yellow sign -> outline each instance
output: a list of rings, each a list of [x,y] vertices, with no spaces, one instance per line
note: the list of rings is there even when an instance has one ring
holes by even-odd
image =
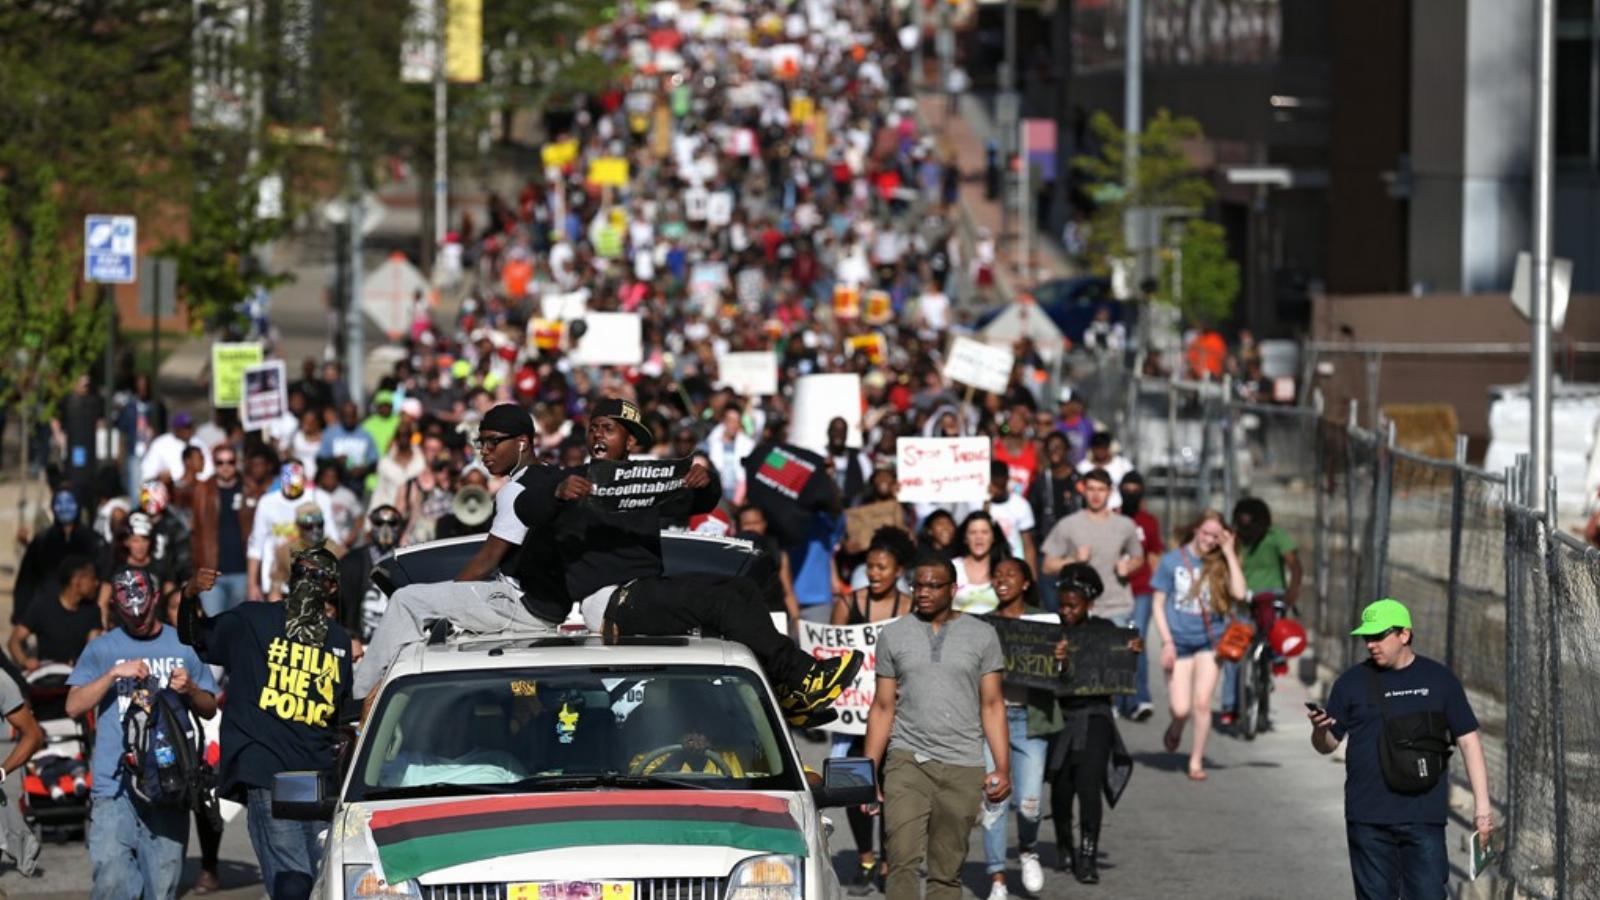
[[[811,119],[815,108],[814,101],[808,96],[799,95],[791,98],[789,109],[790,120],[794,123],[803,123]]]
[[[627,159],[620,157],[602,157],[593,160],[590,164],[588,171],[587,180],[591,183],[601,186],[624,187],[629,183],[629,165]]]
[[[858,352],[865,352],[871,365],[883,365],[887,358],[887,343],[883,335],[878,333],[850,336],[846,342],[847,349],[852,356]]]
[[[237,408],[242,401],[244,371],[252,366],[259,365],[264,359],[262,345],[258,343],[217,343],[212,346],[212,407],[217,408]]]
[[[864,319],[870,325],[885,325],[892,319],[893,314],[891,298],[887,291],[877,290],[869,291],[866,297],[866,309]]]
[[[861,313],[860,301],[861,297],[859,288],[845,284],[839,284],[834,287],[833,308],[835,318],[841,320],[853,320],[859,318]]]
[[[506,900],[562,900],[574,896],[594,897],[598,900],[634,900],[634,884],[630,881],[608,881],[604,882],[534,882],[512,883],[507,886]]]
[[[562,167],[567,165],[577,158],[579,148],[577,141],[573,140],[559,142],[547,143],[541,149],[541,161],[545,167]]]
[[[482,81],[482,0],[448,0],[447,7],[445,66],[447,80],[456,83],[476,83]]]

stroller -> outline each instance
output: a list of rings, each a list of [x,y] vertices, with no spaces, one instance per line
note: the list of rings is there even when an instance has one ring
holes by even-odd
[[[67,716],[65,708],[71,665],[58,663],[46,663],[26,676],[34,714],[46,736],[46,745],[26,764],[21,801],[22,811],[26,821],[38,831],[40,838],[83,839],[89,812],[89,790],[92,784],[89,769],[89,752],[93,745],[94,727],[93,710],[78,720]]]

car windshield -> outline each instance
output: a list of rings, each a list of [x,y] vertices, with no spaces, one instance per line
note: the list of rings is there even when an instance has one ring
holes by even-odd
[[[753,674],[733,667],[662,667],[532,668],[416,675],[397,680],[385,690],[354,771],[348,799],[579,789],[604,786],[798,790],[802,783],[763,687]]]

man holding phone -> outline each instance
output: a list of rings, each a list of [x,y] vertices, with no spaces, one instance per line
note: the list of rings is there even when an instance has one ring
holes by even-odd
[[[1411,617],[1406,607],[1391,598],[1368,604],[1353,634],[1364,639],[1370,658],[1340,675],[1330,692],[1326,710],[1308,702],[1312,746],[1321,754],[1331,754],[1347,736],[1345,801],[1348,845],[1357,900],[1443,900],[1449,870],[1445,839],[1447,812],[1449,743],[1460,748],[1475,802],[1475,829],[1486,843],[1493,829],[1487,768],[1475,717],[1459,680],[1442,664],[1414,653]]]

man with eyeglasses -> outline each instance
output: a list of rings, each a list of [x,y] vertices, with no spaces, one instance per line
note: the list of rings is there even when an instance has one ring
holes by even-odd
[[[952,610],[956,573],[952,563],[940,556],[919,558],[912,571],[912,613],[886,625],[878,637],[875,693],[868,719],[864,753],[878,765],[886,826],[886,853],[889,864],[886,893],[889,900],[917,900],[920,894],[919,870],[927,864],[926,900],[958,900],[965,893],[959,876],[981,802],[1000,803],[1011,794],[1009,736],[1002,691],[1003,657],[998,635],[990,624]],[[987,778],[983,749],[984,740],[998,766]]]
[[[516,515],[516,500],[527,488],[547,482],[549,470],[535,464],[534,423],[528,412],[509,402],[490,408],[480,421],[477,440],[480,460],[493,476],[509,478],[495,495],[495,513],[490,531],[479,550],[450,583],[408,585],[394,594],[355,672],[352,694],[358,699],[370,696],[404,646],[422,640],[428,623],[445,619],[461,630],[477,633],[496,633],[507,629],[555,631],[573,607],[562,578],[560,562],[550,541],[524,542],[528,529]]]
[[[1369,603],[1352,634],[1364,640],[1370,658],[1346,671],[1334,682],[1326,707],[1310,708],[1311,744],[1320,754],[1332,754],[1347,735],[1345,809],[1352,874],[1357,900],[1443,900],[1450,871],[1445,836],[1449,790],[1447,740],[1460,749],[1475,804],[1474,828],[1486,843],[1494,827],[1485,758],[1476,719],[1459,680],[1444,665],[1414,652],[1411,614],[1404,605],[1390,598]]]
[[[211,461],[214,468],[214,478],[195,481],[189,491],[188,504],[192,519],[191,541],[193,561],[197,569],[215,569],[219,574],[214,587],[201,595],[200,601],[207,616],[216,616],[244,602],[248,596],[247,543],[249,528],[244,513],[248,493],[240,472],[238,452],[232,445],[223,444],[213,448]]]

